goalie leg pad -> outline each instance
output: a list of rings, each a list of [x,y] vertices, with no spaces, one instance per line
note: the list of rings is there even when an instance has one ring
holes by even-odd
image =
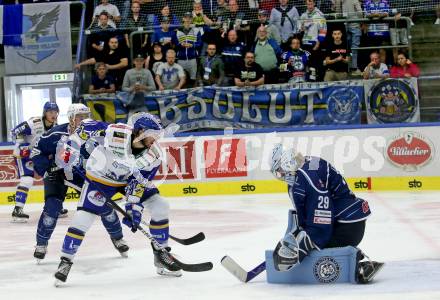
[[[320,251],[316,250],[312,250],[304,259],[300,264],[286,271],[282,272],[275,269],[273,257],[274,252],[271,250],[266,250],[266,271],[268,283],[304,283],[308,284],[335,283],[347,282],[356,283],[357,275],[357,254],[359,250],[353,247],[349,246],[341,248],[328,248]]]

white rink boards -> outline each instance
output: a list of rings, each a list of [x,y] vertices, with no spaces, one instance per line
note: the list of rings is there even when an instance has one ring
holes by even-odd
[[[32,258],[36,227],[42,204],[29,204],[24,209],[32,215],[28,224],[10,224],[11,206],[0,206],[0,299],[162,299],[220,299],[376,299],[440,299],[440,193],[429,192],[405,193],[357,193],[369,201],[373,214],[367,223],[366,234],[360,248],[375,260],[385,261],[386,265],[371,285],[340,284],[336,285],[267,285],[264,273],[247,284],[243,284],[227,272],[219,263],[222,255],[229,254],[248,270],[261,262],[264,257],[264,249],[273,249],[285,230],[287,210],[291,207],[287,194],[170,198],[171,208],[171,233],[184,238],[203,230],[208,238],[201,243],[189,246],[176,245],[172,241],[173,252],[178,254],[183,262],[214,261],[214,270],[203,273],[186,273],[180,278],[165,278],[155,274],[152,262],[153,258],[147,240],[139,233],[133,234],[124,227],[125,237],[131,247],[128,259],[119,258],[98,218],[94,224],[77,255],[66,285],[60,288],[53,287],[53,274],[59,262],[59,250],[74,209],[74,203],[65,204],[70,210],[68,219],[60,219],[49,246],[49,253],[40,266]]]

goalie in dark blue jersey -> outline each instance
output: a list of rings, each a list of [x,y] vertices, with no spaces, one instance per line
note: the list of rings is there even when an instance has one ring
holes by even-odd
[[[276,178],[287,182],[289,195],[293,205],[294,211],[292,215],[292,226],[278,244],[274,252],[274,258],[275,268],[279,271],[286,271],[301,263],[311,250],[316,249],[351,246],[356,247],[361,241],[364,235],[366,220],[371,213],[368,202],[355,196],[351,191],[342,175],[328,162],[318,157],[306,156],[305,157],[291,149],[283,151],[282,145],[278,144],[274,149],[272,154],[271,171]],[[360,263],[360,281],[369,281],[381,266],[381,263],[371,262],[364,264]]]

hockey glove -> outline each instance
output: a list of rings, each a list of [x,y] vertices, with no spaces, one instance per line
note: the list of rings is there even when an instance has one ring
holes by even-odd
[[[59,182],[63,183],[64,180],[62,174],[60,173],[64,171],[61,168],[61,170],[57,167],[53,167],[46,171],[45,177],[51,182]]]
[[[287,271],[294,267],[302,262],[302,261],[308,254],[312,249],[317,248],[308,235],[305,231],[296,231],[287,233],[282,240],[278,243],[276,248],[273,254],[275,269],[279,271]]]
[[[129,218],[125,217],[123,218],[122,222],[131,229],[132,232],[136,232],[137,228],[140,223],[142,219],[143,205],[140,203],[127,203],[125,207],[126,212],[131,216],[131,221]]]

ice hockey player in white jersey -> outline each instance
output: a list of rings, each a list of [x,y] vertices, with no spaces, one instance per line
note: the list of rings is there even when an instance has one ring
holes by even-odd
[[[12,213],[12,217],[15,222],[26,222],[30,217],[22,211],[27,199],[29,190],[33,184],[34,170],[30,156],[32,149],[39,138],[43,133],[51,129],[57,122],[57,118],[59,113],[59,109],[57,104],[53,102],[45,102],[43,109],[43,113],[42,117],[33,117],[28,120],[21,123],[11,130],[12,139],[15,144],[13,153],[20,181],[16,188],[15,199],[15,206]]]
[[[118,192],[124,193],[127,201],[126,211],[132,216],[132,220],[123,219],[123,223],[131,228],[134,233],[141,221],[144,207],[148,208],[150,215],[150,232],[162,246],[167,247],[169,232],[169,205],[160,195],[152,181],[161,163],[161,151],[156,141],[166,132],[160,123],[160,121],[150,114],[142,112],[133,115],[127,124],[112,124],[107,127],[103,141],[99,143],[87,142],[84,146],[88,148],[90,155],[87,159],[85,175],[86,179],[82,189],[77,211],[67,231],[61,251],[61,261],[55,275],[57,282],[65,282],[72,266],[74,257],[93,222],[97,215],[100,215],[111,209],[106,203]],[[153,247],[154,263],[159,275],[182,276],[178,266],[162,263],[158,250]],[[70,158],[76,155],[66,154]]]

